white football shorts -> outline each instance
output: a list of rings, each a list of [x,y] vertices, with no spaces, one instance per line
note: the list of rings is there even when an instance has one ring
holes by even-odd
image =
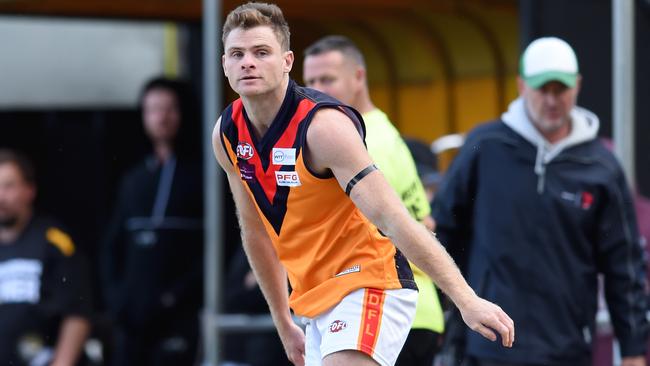
[[[335,352],[346,350],[357,350],[370,356],[382,366],[393,366],[406,340],[414,318],[418,294],[416,290],[410,289],[402,289],[384,290],[363,288],[354,291],[347,295],[337,305],[315,318],[302,318],[306,328],[306,339],[305,350],[306,366],[320,366],[324,357]]]

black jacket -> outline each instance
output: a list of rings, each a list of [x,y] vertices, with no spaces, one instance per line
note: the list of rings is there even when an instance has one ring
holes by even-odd
[[[503,348],[499,342],[486,341],[477,333],[467,330],[467,353],[473,356],[500,361],[552,365],[576,365],[588,363],[591,353],[597,307],[598,273],[604,273],[606,297],[623,356],[644,354],[648,335],[643,259],[631,196],[622,171],[614,156],[595,138],[567,148],[545,165],[544,184],[540,185],[540,176],[535,171],[537,147],[500,120],[479,127],[469,134],[465,144],[452,164],[435,199],[433,214],[436,221],[438,237],[458,261],[470,284],[479,295],[500,305],[515,321],[516,338],[513,349]]]
[[[180,158],[169,162],[163,167],[152,157],[148,157],[128,172],[121,181],[114,213],[103,244],[102,267],[102,277],[108,310],[122,326],[135,330],[159,332],[154,326],[163,327],[167,324],[174,324],[176,319],[196,318],[202,302],[202,255],[203,251],[202,210],[202,177],[199,163]],[[167,304],[163,299],[166,295],[169,300]]]

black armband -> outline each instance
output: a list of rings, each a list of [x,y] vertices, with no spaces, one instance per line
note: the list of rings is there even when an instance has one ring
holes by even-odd
[[[366,176],[373,171],[378,169],[375,164],[372,164],[362,170],[351,179],[348,183],[346,187],[345,193],[349,196],[352,189],[358,182]]]

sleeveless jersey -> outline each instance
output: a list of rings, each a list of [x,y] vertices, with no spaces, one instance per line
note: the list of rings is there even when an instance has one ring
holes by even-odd
[[[366,132],[361,117],[355,110],[320,92],[299,86],[290,79],[283,104],[267,132],[261,139],[257,140],[240,98],[228,106],[221,115],[221,141],[230,160],[240,172],[240,176],[259,214],[281,262],[287,271],[292,289],[289,304],[297,315],[315,317],[336,304],[347,294],[359,288],[393,289],[400,288],[417,288],[407,260],[396,248],[358,209],[345,193],[332,174],[320,175],[311,171],[304,160],[302,153],[306,143],[306,131],[316,111],[320,108],[338,108],[355,122],[362,135]]]

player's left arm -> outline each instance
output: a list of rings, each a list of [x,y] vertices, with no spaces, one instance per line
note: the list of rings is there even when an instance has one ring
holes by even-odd
[[[467,325],[490,340],[497,340],[494,330],[501,335],[503,346],[511,346],[514,339],[514,323],[499,307],[478,297],[465,281],[457,267],[432,233],[412,218],[380,171],[374,170],[356,182],[350,191],[350,197],[356,205],[406,256],[412,262],[430,276],[441,289],[446,292],[459,308]],[[334,109],[323,109],[316,114],[307,132],[307,143],[306,156],[311,168],[316,172],[331,170],[342,188],[346,189],[355,176],[373,163],[355,127],[348,117]]]

